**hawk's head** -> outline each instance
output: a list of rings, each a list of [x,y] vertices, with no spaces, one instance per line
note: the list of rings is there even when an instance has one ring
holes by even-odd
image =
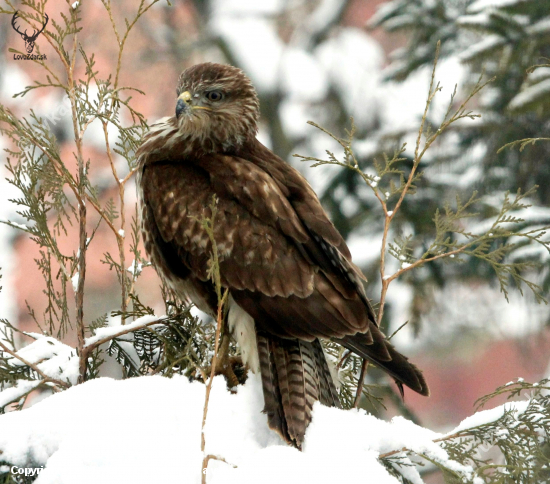
[[[259,115],[259,101],[255,90],[249,78],[239,69],[232,66],[212,63],[203,63],[191,67],[185,70],[179,78],[175,111],[180,133],[188,137],[201,139],[208,143],[219,145],[224,149],[229,149],[241,144],[246,140],[256,135]]]

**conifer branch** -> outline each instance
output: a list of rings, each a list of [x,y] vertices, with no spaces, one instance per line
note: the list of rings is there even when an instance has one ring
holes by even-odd
[[[63,388],[68,388],[70,385],[67,383],[57,379],[50,377],[43,372],[37,365],[30,362],[21,356],[16,352],[9,349],[5,344],[0,341],[0,348],[5,352],[9,354],[20,361],[25,365],[30,368],[43,378],[43,383],[51,382],[53,384]]]

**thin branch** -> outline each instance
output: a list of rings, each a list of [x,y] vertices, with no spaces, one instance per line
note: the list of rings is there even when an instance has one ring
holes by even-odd
[[[4,351],[20,361],[38,374],[43,378],[45,382],[50,382],[58,386],[65,388],[69,388],[70,386],[68,383],[58,380],[47,375],[34,364],[30,362],[10,349],[0,341],[0,346],[2,349]]]
[[[67,73],[74,134],[77,152],[76,154],[78,169],[77,185],[79,197],[79,246],[77,266],[78,268],[78,283],[75,297],[76,311],[76,319],[77,349],[79,357],[79,383],[84,382],[86,378],[87,354],[84,350],[85,338],[84,307],[84,288],[86,271],[87,234],[86,229],[87,211],[86,206],[83,202],[86,196],[85,189],[85,181],[86,177],[83,151],[82,140],[78,123],[78,111],[75,93],[76,82],[74,76],[77,48],[78,47],[76,23],[76,14],[71,11],[71,15],[75,28],[73,35],[73,41],[72,54],[70,63],[64,62]]]
[[[356,395],[354,403],[354,408],[358,408],[362,394],[364,385],[364,381],[368,367],[369,363],[369,360],[365,359],[363,359],[360,375],[358,382],[358,386],[357,388]]]
[[[214,354],[212,359],[210,377],[206,389],[201,430],[201,451],[204,455],[205,449],[205,444],[204,425],[205,427],[208,411],[208,407],[212,384],[215,375],[216,365],[219,347],[221,329],[223,324],[223,308],[228,296],[228,290],[226,290],[218,305],[217,320],[217,324],[215,338],[215,345]],[[204,456],[202,464],[202,473],[201,483],[206,484],[206,471],[209,461],[208,456]]]
[[[126,312],[127,307],[126,280],[126,275],[125,266],[126,268],[124,240],[125,228],[125,206],[124,201],[125,189],[124,185],[119,178],[113,159],[108,136],[107,121],[102,121],[107,154],[112,172],[119,190],[121,227],[117,238],[116,238],[119,251],[119,255],[121,268],[120,274],[121,280],[121,300],[122,298],[121,309],[122,313]],[[122,324],[125,324],[125,317],[124,313],[121,317]]]
[[[91,343],[86,343],[84,346],[85,351],[89,353],[96,348],[103,344],[121,336],[128,333],[137,331],[156,324],[163,324],[164,321],[161,317],[157,320],[152,321],[135,326],[129,326],[122,329],[118,332],[100,339]]]
[[[380,297],[378,317],[378,324],[381,323],[384,312],[385,301],[388,288],[390,281],[385,278],[385,257],[388,233],[390,224],[400,207],[414,180],[416,171],[426,148],[420,153],[419,150],[424,128],[431,103],[435,95],[440,89],[439,84],[434,88],[436,67],[438,62],[440,47],[440,42],[438,40],[433,66],[428,95],[418,134],[416,141],[414,161],[411,170],[404,187],[401,192],[400,196],[389,217],[386,209],[385,212],[385,220],[384,231],[381,249],[381,267],[380,272],[382,284],[381,297]]]

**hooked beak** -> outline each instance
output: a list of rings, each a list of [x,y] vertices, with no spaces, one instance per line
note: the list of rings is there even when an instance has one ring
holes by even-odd
[[[192,99],[191,95],[189,91],[185,91],[178,97],[176,105],[176,117],[179,118],[182,112],[190,112],[191,108],[191,99]]]
[[[192,110],[203,110],[212,111],[212,109],[205,106],[201,106],[193,104],[193,99],[191,94],[189,91],[185,91],[177,98],[176,109],[176,117],[179,118],[182,113],[190,114]]]

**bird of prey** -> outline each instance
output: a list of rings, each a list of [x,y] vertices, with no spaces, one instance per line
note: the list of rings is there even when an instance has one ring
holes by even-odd
[[[314,191],[301,174],[258,141],[259,100],[251,81],[240,69],[227,65],[204,63],[187,68],[179,78],[174,116],[163,119],[151,126],[138,151],[138,183],[142,233],[146,252],[160,276],[181,297],[191,301],[201,310],[215,316],[218,303],[214,285],[209,277],[208,264],[212,251],[211,239],[199,220],[211,216],[210,202],[217,196],[217,212],[212,231],[219,255],[219,269],[222,287],[228,290],[228,325],[241,350],[243,359],[252,371],[261,375],[268,425],[290,444],[301,448],[316,400],[327,406],[340,406],[339,398],[319,338],[335,341],[389,373],[401,388],[403,384],[424,396],[430,393],[420,370],[393,348],[381,331],[363,285],[364,276],[353,263],[348,247],[322,207]]]

